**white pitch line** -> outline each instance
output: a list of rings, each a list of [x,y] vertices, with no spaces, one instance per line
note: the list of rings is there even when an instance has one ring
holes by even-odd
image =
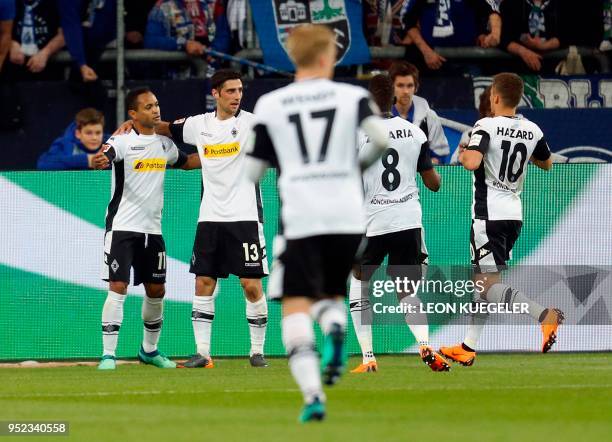
[[[498,386],[469,386],[451,385],[447,386],[441,385],[428,385],[427,387],[417,386],[407,386],[404,388],[387,388],[383,391],[418,391],[441,390],[458,390],[473,391],[484,390],[488,391],[505,390],[529,390],[533,389],[544,390],[582,389],[587,388],[612,388],[612,384],[552,384],[548,385],[536,385]],[[44,393],[29,395],[17,394],[0,394],[0,399],[34,399],[39,398],[98,397],[121,396],[139,396],[172,394],[191,395],[209,394],[215,390],[182,391],[170,390],[163,391],[155,390],[150,391],[105,392],[57,393]],[[238,389],[225,389],[221,391],[224,393],[252,393],[273,392],[277,393],[298,392],[299,390],[295,388],[286,388],[284,389],[254,389],[250,390]],[[368,391],[367,389],[356,391]]]

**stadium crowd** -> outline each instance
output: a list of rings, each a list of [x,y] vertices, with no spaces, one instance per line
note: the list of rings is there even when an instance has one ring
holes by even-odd
[[[585,0],[579,3],[556,0],[362,0],[362,32],[369,47],[402,46],[406,47],[404,59],[416,68],[412,77],[418,87],[418,77],[459,77],[467,75],[491,75],[504,70],[521,73],[562,74],[597,73],[601,65],[570,50],[566,60],[544,56],[549,52],[574,46],[595,48],[610,59],[612,53],[611,26],[612,0]],[[114,65],[100,62],[105,49],[116,47],[116,26],[117,2],[106,0],[0,0],[0,119],[5,127],[19,127],[21,101],[14,83],[34,81],[67,81],[83,98],[83,106],[100,108],[107,94],[108,84],[116,75]],[[245,0],[126,0],[125,5],[125,46],[127,50],[148,49],[183,52],[192,58],[205,58],[211,68],[227,67],[229,62],[211,57],[206,53],[208,48],[228,54],[235,54],[242,49],[258,46],[256,32],[275,32],[271,29],[259,30],[252,24],[249,10],[257,2]],[[78,116],[76,126],[70,125],[59,144],[55,141],[39,162],[40,168],[91,167],[87,160],[95,150],[78,140]],[[126,66],[126,79],[186,79],[196,75],[190,62],[130,62]],[[442,56],[445,48],[495,48],[513,55],[502,59],[470,59],[468,55],[455,58]],[[48,161],[48,154],[61,152],[75,154],[80,159],[66,162]],[[448,144],[441,141],[432,145],[433,160],[448,153]],[[53,62],[53,56],[66,49],[72,61],[69,69],[60,63]],[[392,59],[373,60],[370,67],[389,70]],[[357,70],[350,66],[341,71],[353,77]]]

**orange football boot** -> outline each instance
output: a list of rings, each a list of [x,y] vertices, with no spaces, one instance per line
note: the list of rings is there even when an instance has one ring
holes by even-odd
[[[377,372],[378,370],[377,362],[374,360],[367,363],[363,363],[351,371],[351,373],[362,373]]]
[[[450,366],[446,360],[439,354],[437,353],[429,346],[423,345],[419,347],[419,352],[420,356],[425,364],[430,367],[432,371],[450,371]]]
[[[564,320],[564,315],[562,311],[558,309],[552,308],[549,309],[541,324],[542,334],[543,332],[543,338],[542,353],[547,353],[552,347],[556,343],[557,335],[557,330]]]
[[[442,355],[451,360],[465,366],[469,366],[473,365],[476,356],[476,352],[465,350],[460,343],[456,345],[451,347],[441,347],[439,350]]]

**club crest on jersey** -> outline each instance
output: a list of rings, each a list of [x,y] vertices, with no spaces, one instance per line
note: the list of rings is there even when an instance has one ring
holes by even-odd
[[[203,145],[203,156],[206,158],[218,158],[234,156],[238,155],[240,152],[240,146],[239,142],[234,142],[230,143],[211,145]]]
[[[136,172],[163,172],[166,168],[166,160],[161,158],[153,158],[147,159],[134,160],[133,165],[133,170]]]
[[[232,127],[231,133],[233,137],[236,137],[238,133],[238,131],[236,127],[234,127],[233,129]]]
[[[276,26],[277,38],[282,47],[286,52],[286,41],[292,29],[298,25],[307,24],[318,24],[327,25],[334,33],[336,37],[337,55],[337,59],[336,64],[340,62],[348,51],[351,44],[351,35],[345,0],[316,0],[312,1],[300,0],[268,0],[272,2]]]

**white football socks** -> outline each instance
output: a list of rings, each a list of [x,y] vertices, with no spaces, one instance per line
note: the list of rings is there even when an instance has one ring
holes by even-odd
[[[249,326],[251,346],[250,355],[257,354],[263,354],[266,331],[268,316],[268,306],[264,295],[258,301],[252,302],[246,300],[246,316]]]
[[[142,317],[144,328],[142,347],[145,352],[150,353],[158,349],[157,348],[163,321],[163,298],[150,298],[145,295],[142,305]]]
[[[123,320],[124,303],[127,295],[122,295],[113,291],[109,291],[103,307],[102,318],[103,355],[115,356],[118,340],[119,331]]]
[[[421,311],[421,300],[416,296],[406,296],[400,300],[400,306],[404,307],[406,312],[405,315],[405,320],[408,326],[415,338],[418,344],[427,346],[429,345],[428,322],[427,314]]]
[[[349,295],[349,307],[356,336],[362,352],[362,360],[363,365],[376,360],[373,353],[372,334],[372,311],[371,306],[367,292],[364,286],[364,295],[362,295],[362,285],[368,285],[367,281],[360,281],[351,275]]]
[[[322,387],[318,355],[315,349],[315,339],[313,327],[313,322],[310,316],[305,313],[295,313],[282,318],[282,335],[283,341],[289,360],[289,364],[290,370],[303,395],[304,403],[311,403],[315,398],[319,398],[323,402],[325,398]]]
[[[196,345],[197,353],[207,358],[210,358],[211,334],[215,311],[215,295],[210,296],[194,296],[192,312],[192,323]]]
[[[537,321],[540,321],[541,314],[547,309],[529,298],[522,292],[502,283],[497,283],[490,287],[486,294],[486,300],[490,303],[503,303],[511,305],[514,304],[526,304],[528,307],[528,314]]]
[[[332,330],[334,325],[338,325],[343,332],[346,328],[347,318],[346,306],[343,300],[325,299],[314,303],[311,308],[311,315],[313,319],[319,323],[322,331],[325,335],[329,334]]]

